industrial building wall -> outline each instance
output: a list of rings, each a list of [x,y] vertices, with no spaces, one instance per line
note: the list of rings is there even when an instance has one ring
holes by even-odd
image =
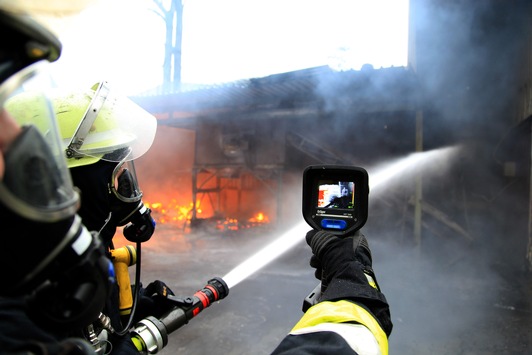
[[[442,187],[429,189],[424,185],[424,200],[438,201],[437,206],[473,235],[473,243],[467,247],[477,247],[498,262],[520,269],[532,260],[526,259],[531,223],[530,125],[527,121],[531,108],[531,7],[528,1],[424,1],[412,0],[413,12],[412,25],[415,32],[412,55],[424,97],[423,145],[425,150],[440,146],[459,144],[464,146],[462,163],[457,165]],[[427,240],[438,237],[429,229],[424,232]],[[424,215],[424,223],[430,222],[431,217]]]

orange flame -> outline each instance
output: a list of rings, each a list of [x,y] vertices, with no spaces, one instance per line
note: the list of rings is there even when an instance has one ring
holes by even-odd
[[[247,229],[263,225],[269,223],[269,219],[263,212],[259,212],[254,216],[250,218],[244,223],[240,222],[237,218],[227,218],[222,220],[218,220],[216,225],[216,229],[223,231],[235,231],[243,229]]]
[[[160,202],[154,202],[152,203],[144,201],[145,205],[152,210],[152,216],[156,221],[156,222],[161,224],[172,223],[183,223],[191,219],[191,213],[193,208],[193,204],[192,202],[187,205],[179,205],[174,198],[167,206]],[[200,204],[198,200],[196,206],[196,213],[201,214]]]
[[[269,218],[262,212],[260,212],[255,215],[255,216],[250,218],[248,221],[252,223],[267,223],[269,222]]]
[[[152,216],[155,220],[157,224],[163,225],[168,224],[176,224],[184,227],[192,218],[193,203],[191,202],[187,205],[179,205],[176,200],[172,199],[170,203],[165,204],[161,202],[144,202],[146,206],[152,210]],[[244,222],[242,222],[235,218],[228,218],[216,220],[215,229],[222,231],[234,231],[251,228],[264,225],[269,223],[269,218],[264,212],[259,212]],[[200,207],[200,201],[196,201],[196,211],[197,215],[201,215],[202,211]]]

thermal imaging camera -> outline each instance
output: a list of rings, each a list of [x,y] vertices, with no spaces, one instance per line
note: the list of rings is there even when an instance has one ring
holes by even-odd
[[[325,230],[337,235],[346,235],[354,232],[359,229],[366,223],[368,215],[368,200],[369,188],[367,171],[361,167],[332,165],[315,165],[305,168],[303,175],[303,183],[302,210],[305,221],[314,229]]]

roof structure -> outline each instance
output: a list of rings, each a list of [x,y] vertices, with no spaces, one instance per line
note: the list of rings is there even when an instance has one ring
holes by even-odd
[[[160,119],[160,124],[184,128],[193,128],[198,120],[218,119],[228,117],[232,119],[256,119],[301,117],[307,115],[325,115],[337,112],[383,112],[415,110],[419,105],[419,90],[415,73],[404,67],[394,67],[381,69],[365,68],[361,70],[335,71],[326,65],[301,70],[245,80],[193,90],[165,94],[137,96],[131,99]]]

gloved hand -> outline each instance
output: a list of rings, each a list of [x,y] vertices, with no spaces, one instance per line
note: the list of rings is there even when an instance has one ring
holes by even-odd
[[[380,291],[372,266],[372,257],[367,240],[361,232],[357,231],[354,235],[338,237],[326,231],[310,230],[306,236],[307,244],[311,247],[313,254],[310,261],[310,265],[316,268],[315,276],[322,281],[322,294],[318,301],[350,300],[364,306],[371,311],[379,321],[384,331],[389,335],[392,328],[389,306],[385,297]]]
[[[152,316],[159,318],[171,309],[173,308],[174,304],[167,297],[170,295],[174,295],[173,291],[163,282],[158,280],[152,282],[145,288],[141,287],[139,291],[139,304],[135,316],[136,322],[148,316]]]

